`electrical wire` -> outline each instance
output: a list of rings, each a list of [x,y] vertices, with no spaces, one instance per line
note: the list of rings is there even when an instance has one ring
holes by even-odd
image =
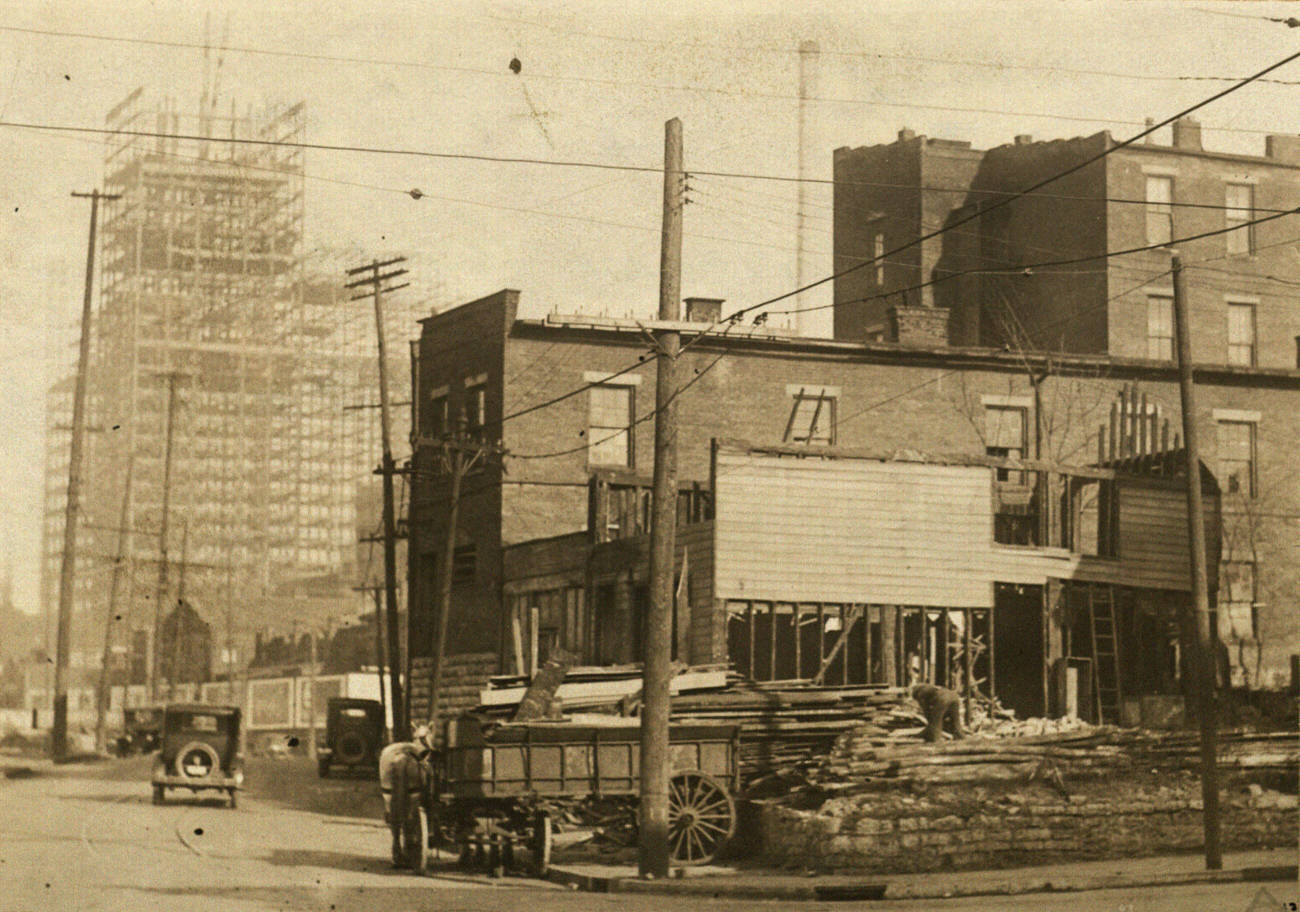
[[[1059,73],[1149,81],[1235,81],[1236,77],[1201,75],[1159,75],[1103,70],[1064,67],[1057,65],[1012,64],[996,61],[864,51],[827,50],[818,48],[818,55],[857,59],[895,60],[992,69],[1000,71],[1010,70]],[[636,36],[618,35],[573,29],[567,29],[536,21],[488,15],[487,20],[507,21],[560,33],[592,39],[745,53],[759,52],[786,55],[797,55],[802,52],[796,48],[767,45],[744,45],[701,42],[681,42]],[[1282,85],[1300,85],[1300,81],[1268,79],[1263,82]],[[1276,22],[1288,22],[1282,19],[1241,15],[1240,18],[1261,18]],[[1201,12],[1215,12],[1196,8]],[[1226,16],[1235,14],[1217,13]]]
[[[1038,181],[1013,196],[1006,197],[960,218],[944,227],[924,234],[882,254],[876,260],[894,255],[1006,206],[1017,199],[1053,183],[1129,146],[1158,129],[1174,122],[1242,88],[1266,74],[1300,58],[1299,51],[1259,71],[1251,76],[1196,103],[1128,138],[1106,148],[1063,170]],[[732,317],[745,314],[799,294],[872,265],[869,260],[831,274],[803,286],[737,311]]]
[[[1089,117],[1041,112],[895,102],[863,99],[800,95],[705,86],[676,85],[604,78],[538,73],[530,73],[530,78],[544,80],[610,87],[636,87],[655,91],[718,95],[733,97],[852,105],[912,110],[929,110],[952,113],[968,113],[1046,119],[1095,124],[1110,123],[1137,126],[1141,122],[1105,117]],[[310,60],[387,65],[506,78],[516,78],[508,70],[417,62],[263,49],[232,45],[210,45],[186,42],[99,35],[83,32],[62,32],[0,25],[0,31],[156,46],[254,54]],[[1203,129],[1231,133],[1267,135],[1269,130],[1204,125]]]

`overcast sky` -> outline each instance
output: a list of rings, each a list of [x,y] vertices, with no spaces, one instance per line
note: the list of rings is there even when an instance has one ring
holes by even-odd
[[[832,149],[891,141],[901,127],[989,148],[1026,132],[1040,139],[1086,135],[1105,129],[1122,139],[1230,84],[1201,77],[1244,77],[1300,49],[1300,31],[1266,19],[1297,12],[1288,4],[1237,2],[944,2],[659,4],[658,16],[626,13],[624,3],[524,4],[232,0],[222,5],[128,1],[0,2],[0,121],[100,128],[109,109],[139,85],[194,111],[203,86],[205,43],[231,48],[207,57],[224,105],[306,101],[307,140],[319,143],[645,166],[661,165],[665,119],[683,119],[687,169],[794,176],[799,42],[813,38],[822,49],[814,117],[816,177],[830,179]],[[648,314],[656,307],[660,176],[585,168],[314,151],[307,153],[306,249],[352,247],[377,254],[406,254],[418,281],[457,302],[510,286],[521,290],[524,315],[579,311]],[[102,139],[4,125],[0,130],[0,182],[5,202],[0,228],[0,393],[3,415],[4,562],[13,568],[20,605],[37,608],[45,386],[72,365],[84,269],[87,204],[68,196],[102,181]],[[696,177],[686,212],[683,293],[727,298],[730,307],[750,304],[795,287],[795,184],[754,179]],[[1207,147],[1262,155],[1264,132],[1300,132],[1300,85],[1259,82],[1203,110]],[[816,234],[817,275],[830,272],[830,186],[815,185],[808,214]],[[1300,61],[1272,75],[1300,83]],[[827,286],[803,297],[804,305],[830,301]],[[811,330],[829,335],[829,313],[821,312]]]

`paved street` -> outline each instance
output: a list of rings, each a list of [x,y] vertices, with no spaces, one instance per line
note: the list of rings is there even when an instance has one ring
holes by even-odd
[[[421,880],[388,867],[386,833],[379,821],[379,802],[374,783],[360,780],[318,780],[302,760],[253,760],[248,788],[238,810],[179,794],[164,807],[150,805],[147,758],[57,769],[36,764],[40,776],[0,781],[0,911],[55,910],[319,910],[485,912],[500,910],[613,910],[639,912],[665,908],[735,910],[754,908],[756,901],[642,895],[574,893],[553,885],[513,877],[499,882],[447,868]],[[1256,883],[1146,890],[898,902],[800,904],[801,909],[944,910],[1123,910],[1246,909],[1261,887]],[[1277,901],[1299,899],[1292,884],[1266,884],[1266,888]]]

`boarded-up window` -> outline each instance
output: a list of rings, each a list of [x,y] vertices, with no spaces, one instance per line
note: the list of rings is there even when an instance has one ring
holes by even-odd
[[[1227,493],[1253,497],[1255,492],[1255,426],[1252,422],[1232,421],[1220,421],[1218,427],[1219,469],[1219,480],[1222,490]]]
[[[632,466],[634,457],[630,430],[634,420],[633,387],[608,384],[593,386],[589,391],[588,451],[588,462],[593,465],[616,466]]]
[[[431,399],[427,421],[427,435],[435,440],[439,440],[449,433],[450,429],[449,424],[448,399],[446,387],[442,387]]]
[[[1253,225],[1248,224],[1254,219],[1254,187],[1249,184],[1227,184],[1225,192],[1225,227],[1231,229],[1225,234],[1226,252],[1230,255],[1248,254],[1254,252],[1254,238]]]
[[[456,546],[453,553],[452,576],[452,585],[456,586],[472,584],[476,577],[477,561],[476,544]]]
[[[1169,244],[1172,238],[1172,199],[1173,181],[1172,177],[1151,175],[1146,177],[1146,234],[1148,244]]]
[[[836,416],[836,397],[820,387],[801,387],[792,392],[793,401],[783,441],[828,446],[835,444]]]
[[[1152,359],[1165,360],[1172,360],[1174,349],[1173,301],[1171,296],[1151,294],[1147,298],[1147,356]]]
[[[1245,366],[1254,366],[1256,354],[1256,340],[1255,311],[1252,303],[1229,303],[1228,308],[1228,363],[1232,365]]]

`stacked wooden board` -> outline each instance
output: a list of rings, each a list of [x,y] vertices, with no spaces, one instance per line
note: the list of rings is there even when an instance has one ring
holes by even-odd
[[[718,666],[682,667],[670,682],[672,723],[732,723],[741,726],[740,770],[746,779],[762,773],[786,769],[824,757],[838,736],[863,724],[884,733],[905,725],[916,732],[924,721],[904,710],[905,690],[882,686],[815,686],[806,681],[752,682]],[[639,709],[641,670],[637,665],[609,668],[571,667],[556,692],[566,713],[600,711],[634,715]],[[513,712],[526,690],[526,678],[497,676],[480,694],[479,715],[507,716]]]
[[[821,787],[831,788],[902,781],[948,782],[1031,778],[1038,774],[1049,781],[1065,776],[1100,776],[1126,767],[1153,770],[1194,769],[1199,765],[1199,744],[1195,733],[1152,732],[1088,726],[1037,736],[979,737],[929,744],[908,736],[882,734],[864,726],[838,738],[824,763],[809,778]],[[1266,733],[1227,731],[1220,733],[1219,767],[1226,770],[1283,772],[1295,769],[1300,759],[1300,737],[1292,733]]]
[[[724,689],[681,694],[672,701],[672,719],[676,722],[731,722],[741,725],[741,770],[745,777],[789,768],[824,756],[840,736],[850,730],[864,726],[883,733],[899,726],[916,724],[912,716],[896,712],[906,697],[904,689],[879,686],[828,687],[799,682],[754,683],[734,677]]]

